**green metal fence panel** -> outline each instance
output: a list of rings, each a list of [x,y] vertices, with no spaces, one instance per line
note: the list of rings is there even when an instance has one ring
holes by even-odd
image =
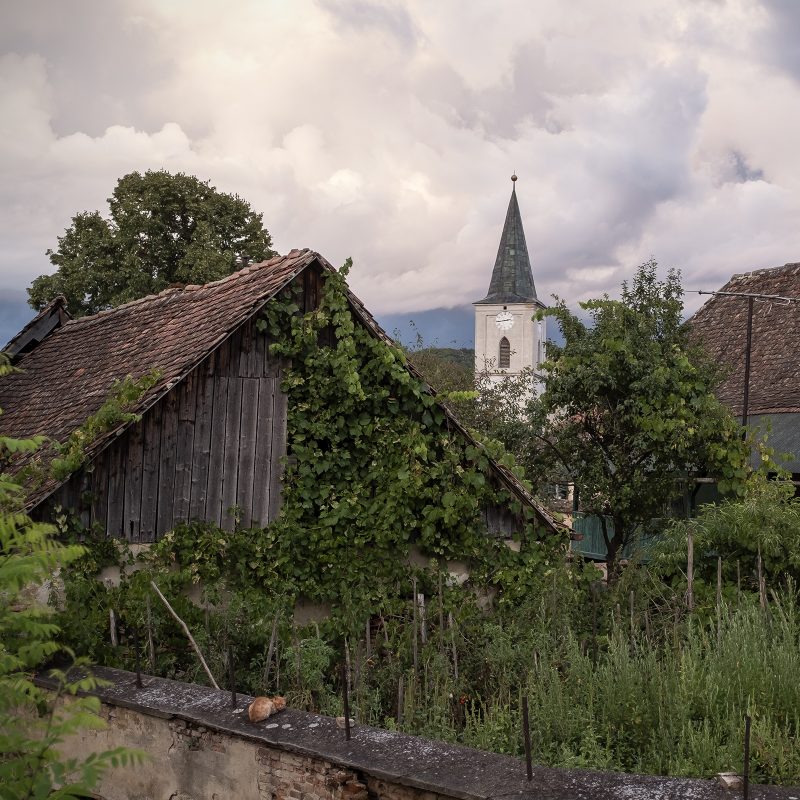
[[[589,559],[601,561],[606,560],[607,550],[602,533],[601,518],[596,515],[587,515],[580,512],[575,512],[573,520],[573,529],[584,538],[580,540],[571,542],[571,550]],[[635,556],[639,561],[644,562],[648,561],[648,550],[652,541],[658,534],[654,531],[650,531],[641,535],[623,549],[622,558],[629,559]],[[607,531],[610,538],[614,533],[613,520],[606,518]]]

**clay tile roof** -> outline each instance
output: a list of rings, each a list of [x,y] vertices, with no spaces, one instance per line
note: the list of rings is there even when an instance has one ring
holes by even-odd
[[[800,412],[800,303],[782,303],[778,300],[754,299],[750,371],[749,415]],[[714,295],[689,321],[694,339],[701,342],[710,356],[727,369],[727,376],[717,392],[718,397],[737,417],[742,415],[748,307],[748,298]],[[719,291],[800,298],[800,262],[779,267],[735,275]]]
[[[22,370],[0,381],[0,433],[21,438],[42,434],[62,442],[104,403],[114,381],[130,375],[136,379],[157,368],[161,373],[160,381],[142,399],[138,411],[145,409],[200,362],[217,345],[307,265],[322,258],[308,250],[297,250],[203,286],[170,289],[94,315],[68,321],[49,335],[31,352],[21,355],[14,364]],[[111,432],[93,445],[93,452],[115,432]]]

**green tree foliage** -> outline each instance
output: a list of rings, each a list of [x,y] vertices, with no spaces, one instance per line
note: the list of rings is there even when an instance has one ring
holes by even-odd
[[[119,179],[109,201],[110,219],[105,219],[99,211],[78,213],[58,242],[58,248],[46,251],[57,272],[36,278],[28,291],[30,306],[39,310],[57,294],[67,297],[69,312],[76,316],[95,313],[139,297],[159,292],[172,284],[201,284],[221,278],[241,267],[243,260],[260,261],[273,255],[270,233],[263,227],[262,215],[255,213],[247,202],[237,196],[220,192],[206,182],[182,173],[174,174],[162,171],[131,172]]]
[[[562,302],[544,313],[555,318],[563,332],[564,346],[550,345],[545,365],[545,392],[531,407],[533,425],[547,443],[540,451],[543,464],[575,483],[583,511],[602,517],[611,573],[621,550],[654,518],[663,516],[669,503],[680,496],[689,479],[698,476],[717,478],[722,491],[741,491],[748,472],[749,444],[743,440],[742,429],[712,394],[718,379],[717,370],[696,350],[691,349],[681,319],[683,305],[679,273],[670,271],[665,282],[658,281],[654,260],[640,266],[631,284],[623,283],[621,300],[600,299],[581,304],[591,317],[589,326],[570,312]]]
[[[80,692],[91,691],[97,684],[88,672],[77,679],[57,670],[53,673],[57,687],[55,693],[49,693],[36,686],[31,678],[32,671],[56,654],[60,647],[55,641],[59,628],[53,623],[51,610],[35,601],[34,590],[60,569],[75,561],[85,550],[80,546],[63,544],[54,539],[52,526],[33,522],[19,510],[22,498],[21,487],[5,474],[0,474],[0,798],[77,798],[85,796],[110,766],[140,758],[139,754],[120,749],[90,755],[83,759],[61,759],[56,748],[65,738],[85,727],[101,728],[98,699],[91,697],[75,697]],[[38,442],[0,437],[0,455],[37,448]],[[6,360],[0,363],[0,377],[11,369]]]

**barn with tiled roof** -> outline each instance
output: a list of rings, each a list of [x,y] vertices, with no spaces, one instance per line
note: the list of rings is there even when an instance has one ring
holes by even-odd
[[[288,397],[280,385],[285,364],[271,352],[269,338],[256,324],[267,303],[285,287],[294,286],[303,311],[317,308],[331,264],[312,250],[295,250],[288,254],[244,269],[216,283],[172,289],[81,319],[70,320],[57,300],[45,309],[5,347],[20,370],[0,380],[0,434],[21,438],[42,434],[57,442],[63,442],[105,403],[114,382],[131,375],[135,380],[156,370],[158,378],[131,409],[139,418],[122,422],[89,442],[83,467],[61,480],[50,475],[28,488],[28,509],[36,516],[46,516],[55,505],[75,510],[85,526],[100,526],[110,536],[136,542],[152,542],[180,523],[198,519],[232,529],[236,513],[242,525],[264,525],[275,519],[281,509],[281,478],[287,450]],[[552,531],[560,528],[510,470],[490,459],[491,478],[514,500],[508,506],[484,509],[487,531],[501,535],[519,529],[521,517],[509,506],[519,504],[532,510],[539,527]],[[353,293],[349,294],[351,313],[374,337],[392,343]],[[20,472],[31,456],[19,455],[10,463],[11,471]],[[473,441],[445,407],[449,427]]]

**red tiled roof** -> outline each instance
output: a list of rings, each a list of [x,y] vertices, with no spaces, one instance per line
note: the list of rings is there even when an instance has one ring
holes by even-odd
[[[800,412],[800,303],[783,303],[779,300],[754,299],[752,334],[748,414],[760,414]],[[702,343],[709,355],[727,370],[727,374],[717,393],[720,400],[737,416],[742,415],[748,308],[748,298],[715,295],[689,320],[693,338]],[[781,267],[734,275],[720,291],[796,298],[800,299],[800,264],[794,263]]]

